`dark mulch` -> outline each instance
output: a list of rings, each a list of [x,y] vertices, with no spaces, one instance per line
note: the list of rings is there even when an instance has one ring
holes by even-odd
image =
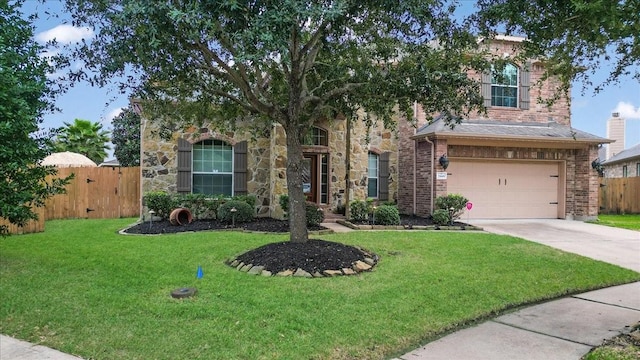
[[[312,239],[304,243],[286,242],[274,243],[268,244],[242,254],[235,259],[238,261],[255,266],[263,266],[265,270],[269,271],[275,274],[282,271],[289,270],[295,271],[301,269],[311,274],[318,272],[322,274],[324,270],[339,270],[345,268],[352,268],[353,264],[358,261],[364,261],[366,257],[374,257],[373,255],[366,253],[355,247],[328,241]]]
[[[430,226],[435,225],[431,217],[422,217],[411,215],[406,215],[400,214],[400,225],[401,225],[407,228],[411,228],[414,226]],[[372,218],[368,221],[360,222],[351,222],[357,225],[372,225]],[[455,221],[453,225],[456,226],[463,226],[467,224],[457,221]]]
[[[238,261],[255,266],[263,266],[265,270],[275,273],[287,270],[295,271],[301,269],[311,274],[317,272],[322,273],[326,270],[339,270],[345,268],[350,268],[358,261],[364,261],[366,256],[378,260],[376,256],[354,247],[338,243],[321,240],[310,240],[305,243],[282,242],[269,244],[244,253],[236,258]],[[168,220],[140,223],[129,228],[125,232],[131,234],[165,234],[192,231],[241,229],[262,232],[285,233],[289,231],[288,221],[269,218],[256,218],[251,222],[233,225],[215,220],[195,220],[190,224],[174,226]],[[408,228],[415,226],[424,226],[433,225],[431,218],[401,215],[401,224]],[[327,228],[320,226],[308,230],[322,230]],[[456,226],[462,224],[455,222]]]
[[[191,231],[220,230],[235,230],[240,229],[252,231],[280,233],[285,233],[289,231],[289,225],[287,220],[279,220],[271,218],[256,218],[251,222],[236,224],[235,228],[232,224],[225,223],[214,220],[195,220],[189,224],[174,226],[167,220],[140,223],[133,226],[126,230],[125,233],[134,234],[163,234],[184,232]],[[326,228],[321,226],[311,227],[308,230],[326,230]]]

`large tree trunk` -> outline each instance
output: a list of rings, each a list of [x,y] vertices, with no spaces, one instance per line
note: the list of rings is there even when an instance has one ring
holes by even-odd
[[[306,200],[303,192],[302,183],[303,157],[302,147],[300,141],[299,130],[298,125],[294,124],[285,129],[286,133],[287,155],[287,167],[286,171],[289,200],[289,210],[288,214],[289,218],[290,237],[290,241],[295,242],[304,242],[308,241],[308,233],[306,225]]]

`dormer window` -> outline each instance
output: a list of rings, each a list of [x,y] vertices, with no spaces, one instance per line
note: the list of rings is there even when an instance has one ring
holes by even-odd
[[[501,74],[497,74],[495,70],[492,68],[491,85],[491,106],[496,106],[516,108],[518,107],[518,68],[512,64],[507,64],[502,70]]]

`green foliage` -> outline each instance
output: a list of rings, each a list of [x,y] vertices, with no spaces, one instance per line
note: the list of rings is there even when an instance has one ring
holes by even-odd
[[[230,200],[222,204],[218,207],[218,211],[217,218],[221,221],[229,223],[236,222],[234,223],[239,223],[251,221],[254,217],[256,211],[251,206],[244,201],[236,200]],[[231,210],[234,208],[236,209],[235,213]]]
[[[250,194],[248,195],[237,195],[232,197],[232,200],[236,200],[243,201],[250,205],[254,210],[256,206],[257,199],[255,195]]]
[[[195,219],[212,219],[216,218],[217,210],[220,203],[225,201],[224,197],[218,198],[211,198],[210,196],[203,194],[175,194],[171,196],[174,200],[176,207],[183,207],[189,209]]]
[[[170,214],[172,210],[179,206],[179,202],[175,199],[173,195],[163,191],[152,191],[145,194],[143,198],[144,203],[149,209],[154,211],[156,216],[158,216],[164,219],[168,219]]]
[[[396,206],[390,205],[383,205],[378,207],[374,210],[375,224],[384,225],[400,225],[400,217],[399,212]]]
[[[114,145],[114,154],[121,166],[126,167],[134,167],[140,165],[140,116],[130,107],[128,107],[112,120],[113,127],[111,140]]]
[[[369,215],[372,210],[372,200],[370,199],[365,200],[353,200],[350,204],[350,220],[356,222],[361,222],[368,221]]]
[[[43,206],[46,199],[53,195],[64,192],[64,187],[72,177],[45,181],[46,177],[57,174],[55,168],[37,166],[51,151],[50,133],[38,133],[43,113],[53,109],[54,84],[45,76],[54,70],[45,57],[41,57],[44,51],[33,39],[33,29],[30,23],[22,18],[20,11],[21,2],[5,2],[0,2],[0,217],[14,224],[24,226],[28,221],[37,219],[37,214],[33,211],[33,207]],[[7,226],[0,226],[0,234],[4,235],[7,231]]]
[[[286,216],[287,212],[288,214],[289,204],[289,196],[286,194],[282,194],[279,198],[279,204]]]
[[[123,6],[105,6],[102,0],[68,0],[67,4],[75,25],[96,28],[97,34],[90,42],[80,43],[74,53],[87,66],[87,75],[96,85],[105,85],[124,73],[125,69],[134,69],[138,76],[129,76],[119,85],[136,93],[143,99],[147,118],[158,122],[159,134],[170,137],[175,128],[211,121],[207,126],[224,129],[246,126],[254,133],[270,128],[274,122],[282,125],[288,138],[299,140],[287,142],[287,173],[297,173],[303,161],[301,140],[316,121],[344,114],[349,120],[358,119],[358,111],[366,110],[365,125],[369,128],[379,123],[395,129],[395,115],[400,111],[405,119],[413,119],[413,103],[418,100],[427,114],[441,113],[449,122],[482,107],[483,100],[476,80],[466,76],[468,69],[487,69],[488,63],[466,23],[454,21],[455,6],[443,1],[314,1],[284,0],[276,2],[248,2],[226,1],[213,3],[204,1],[162,1],[130,0]],[[305,204],[300,176],[286,176],[291,201],[288,209],[291,219],[291,241],[306,241],[308,237],[303,216]]]
[[[65,122],[65,127],[61,128],[55,144],[56,150],[60,152],[67,151],[83,154],[97,164],[102,163],[107,155],[107,152],[110,148],[106,143],[110,140],[108,131],[102,130],[102,125],[97,122],[93,123],[89,120],[75,119],[72,124]]]
[[[449,225],[451,222],[448,210],[440,209],[436,209],[438,210],[433,211],[432,216],[431,214],[433,222],[437,225],[446,226],[444,225]]]
[[[568,90],[573,81],[582,82],[585,87],[593,83],[588,79],[607,62],[613,61],[614,65],[610,71],[609,77],[595,88],[596,92],[604,85],[616,83],[629,74],[633,75],[636,80],[640,81],[640,43],[637,39],[640,28],[640,1],[605,1],[577,0],[554,2],[552,6],[543,1],[517,0],[479,0],[477,4],[481,10],[477,17],[481,27],[486,26],[485,32],[498,30],[503,33],[520,35],[525,34],[528,40],[524,44],[523,58],[544,58],[547,75],[557,77],[561,82],[563,90]]]
[[[435,205],[437,209],[441,209],[451,213],[451,217],[450,221],[454,221],[460,217],[464,212],[466,205],[469,200],[463,196],[459,194],[449,194],[447,195],[436,198]]]
[[[324,221],[325,216],[324,212],[317,204],[308,202],[307,201],[305,211],[306,209],[306,223],[308,227],[317,226]]]

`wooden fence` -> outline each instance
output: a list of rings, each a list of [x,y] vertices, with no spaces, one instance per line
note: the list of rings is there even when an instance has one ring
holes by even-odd
[[[629,214],[640,214],[640,177],[629,177],[627,178],[601,178],[600,183],[599,199],[600,213],[607,214],[620,214],[624,213]]]
[[[35,211],[38,216],[38,220],[29,221],[24,227],[20,227],[16,225],[9,223],[7,219],[0,218],[0,225],[4,225],[8,227],[8,232],[11,234],[20,234],[40,232],[44,232],[45,222],[45,209],[41,207],[42,208],[36,208]]]
[[[84,167],[82,168],[59,168],[56,177],[65,177],[73,173],[74,177],[66,187],[66,193],[54,196],[47,200],[44,208],[37,209],[40,219],[22,228],[10,227],[10,233],[14,234],[44,231],[44,221],[52,219],[87,218],[115,218],[140,216],[140,167]],[[0,224],[7,224],[4,220],[0,218]]]

